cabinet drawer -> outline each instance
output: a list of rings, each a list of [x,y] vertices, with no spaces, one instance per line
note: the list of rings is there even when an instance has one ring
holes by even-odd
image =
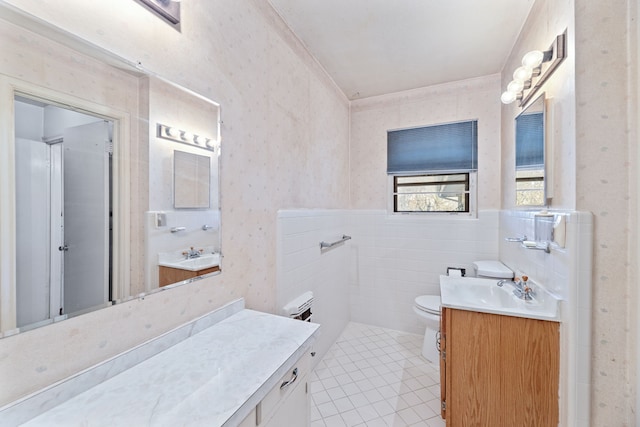
[[[270,418],[272,412],[277,408],[281,401],[285,399],[292,391],[300,385],[306,383],[306,377],[310,368],[310,362],[311,356],[309,351],[306,351],[296,364],[292,367],[268,393],[258,406],[258,424]],[[282,385],[288,382],[288,385]]]

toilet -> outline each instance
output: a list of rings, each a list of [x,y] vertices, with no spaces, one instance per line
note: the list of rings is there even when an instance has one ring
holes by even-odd
[[[415,298],[414,303],[413,310],[426,325],[426,329],[422,349],[422,354],[425,359],[432,363],[438,363],[439,359],[438,337],[440,325],[440,315],[441,311],[439,295],[422,295]],[[476,277],[502,279],[510,279],[514,277],[513,271],[499,261],[490,260],[474,261],[473,266]]]

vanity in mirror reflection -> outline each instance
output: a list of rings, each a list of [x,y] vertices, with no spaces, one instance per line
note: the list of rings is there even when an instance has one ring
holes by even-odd
[[[75,316],[169,287],[187,283],[220,271],[219,156],[220,148],[219,105],[205,97],[153,75],[69,35],[56,34],[56,42],[45,37],[47,30],[23,19],[14,19],[30,28],[1,20],[0,31],[8,42],[0,53],[0,129],[8,130],[0,133],[0,228],[0,256],[3,262],[0,277],[0,337],[9,335]],[[184,131],[172,140],[157,135],[158,124],[169,124]],[[160,279],[160,270],[166,266],[184,273]]]
[[[516,143],[516,206],[546,206],[545,147],[545,103],[544,94],[542,94],[528,106],[516,117],[515,122],[516,133],[515,137]]]

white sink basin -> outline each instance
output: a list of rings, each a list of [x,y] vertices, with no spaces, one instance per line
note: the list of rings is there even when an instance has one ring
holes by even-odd
[[[522,300],[513,294],[513,286],[507,282],[501,287],[497,286],[498,279],[491,279],[464,277],[453,277],[440,275],[441,302],[442,306],[459,309],[529,318],[559,321],[559,300],[542,289],[537,289],[533,300],[529,301]]]
[[[179,269],[191,271],[198,271],[220,265],[220,253],[214,253],[212,254],[204,254],[197,258],[173,260],[169,261],[165,260],[159,262],[159,265]]]

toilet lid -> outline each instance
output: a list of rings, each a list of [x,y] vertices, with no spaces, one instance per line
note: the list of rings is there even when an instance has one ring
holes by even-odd
[[[440,305],[441,301],[440,296],[436,295],[424,295],[416,297],[415,301],[416,307],[426,312],[434,314],[440,314]]]

